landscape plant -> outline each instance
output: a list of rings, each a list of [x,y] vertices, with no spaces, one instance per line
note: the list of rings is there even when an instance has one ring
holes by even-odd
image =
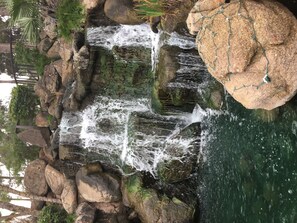
[[[72,37],[72,33],[81,29],[83,23],[85,19],[85,11],[79,0],[60,0],[59,3],[56,13],[57,23],[57,30],[59,35],[69,41]]]
[[[55,204],[51,204],[43,208],[38,217],[38,219],[37,223],[73,223],[75,219],[74,215],[69,215],[64,209],[59,206]]]

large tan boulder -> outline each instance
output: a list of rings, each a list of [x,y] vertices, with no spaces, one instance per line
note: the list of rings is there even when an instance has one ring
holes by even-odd
[[[84,6],[86,10],[91,10],[103,4],[104,4],[105,0],[83,0],[81,1],[83,6]]]
[[[61,196],[62,204],[67,213],[71,214],[75,212],[76,209],[78,204],[77,201],[77,197],[78,193],[77,192],[77,188],[75,183],[74,180],[67,179],[64,184],[64,187]]]
[[[27,166],[27,167],[25,171],[24,180],[24,184],[26,188],[27,191],[35,195],[37,195],[42,196],[47,194],[49,188],[45,178],[45,174],[44,174],[46,166],[47,165],[45,161],[38,159],[33,161]]]
[[[224,4],[220,1],[204,0],[198,2],[191,11],[186,22],[191,33],[197,33],[197,44],[199,53],[206,64],[210,73],[219,81],[224,85],[227,90],[233,97],[247,108],[254,109],[260,108],[270,110],[276,107],[283,105],[295,95],[297,91],[297,21],[293,14],[286,8],[276,1],[268,0],[259,1],[249,0],[243,2],[232,1],[228,4]]]
[[[80,169],[76,175],[76,183],[80,194],[86,201],[91,202],[116,202],[120,200],[121,199],[120,186],[119,182],[113,177],[110,175],[106,173],[100,172],[89,174],[87,169],[84,167]]]
[[[45,177],[47,182],[49,186],[53,192],[53,193],[57,195],[61,195],[62,193],[65,181],[66,180],[64,175],[50,165],[47,165],[45,169]]]
[[[134,0],[106,0],[104,7],[104,11],[106,16],[112,20],[120,24],[133,25],[140,24],[144,22],[144,20],[140,17],[137,14],[133,7],[134,6],[133,1]]]

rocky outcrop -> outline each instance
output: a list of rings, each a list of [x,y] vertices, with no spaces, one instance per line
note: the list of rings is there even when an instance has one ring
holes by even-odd
[[[192,34],[197,33],[197,42],[199,53],[206,64],[210,73],[225,86],[228,92],[238,101],[248,108],[253,109],[260,108],[269,110],[282,105],[292,98],[297,93],[297,77],[295,73],[297,69],[297,20],[291,12],[279,3],[274,1],[268,0],[261,1],[247,0],[243,2],[232,1],[228,3],[221,1],[202,0],[204,1],[198,1],[188,16],[187,23],[189,29]]]
[[[112,20],[120,24],[133,25],[140,24],[144,22],[144,20],[139,17],[133,7],[133,1],[131,0],[106,0],[105,4],[104,5],[104,11],[106,16]]]
[[[47,184],[44,172],[46,167],[46,162],[42,160],[38,159],[33,161],[27,166],[27,167],[25,171],[24,180],[24,184],[26,188],[27,191],[33,194],[41,196],[46,195],[48,191],[48,184]]]
[[[18,138],[25,143],[29,143],[29,144],[41,147],[46,147],[50,145],[50,130],[47,128],[37,127],[33,128],[29,128],[17,134]]]
[[[52,39],[52,40],[57,38],[57,30],[56,32],[57,27],[56,20],[53,18],[49,16],[46,16],[44,19],[44,27],[43,29],[47,36],[51,39]]]
[[[174,223],[191,222],[194,212],[194,208],[190,206],[176,198],[170,199],[165,195],[159,198],[155,190],[143,188],[141,179],[137,176],[132,176],[125,180],[122,184],[122,191],[125,203],[136,210],[140,218],[141,222],[146,223],[160,223],[158,222],[167,223]]]
[[[45,177],[48,184],[52,191],[57,195],[61,195],[63,190],[64,184],[66,179],[65,179],[64,175],[54,168],[52,166],[48,165],[47,165],[45,169]]]
[[[80,193],[83,198],[90,202],[115,202],[120,200],[121,199],[121,195],[119,190],[120,188],[119,182],[113,177],[110,175],[106,173],[100,172],[100,171],[96,173],[88,173],[89,170],[84,167],[77,173],[76,177],[76,181],[79,193]]]

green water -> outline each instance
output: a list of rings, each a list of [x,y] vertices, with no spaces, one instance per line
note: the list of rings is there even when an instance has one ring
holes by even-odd
[[[204,151],[206,160],[203,165],[202,170],[201,202],[202,216],[201,222],[214,223],[290,223],[297,222],[297,105],[296,101],[281,108],[278,117],[275,121],[267,123],[262,121],[256,116],[254,111],[245,109],[229,97],[228,108],[225,114],[209,116],[203,121],[203,128],[205,132],[205,142]]]

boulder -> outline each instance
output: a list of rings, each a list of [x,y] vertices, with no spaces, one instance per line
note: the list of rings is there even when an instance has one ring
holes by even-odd
[[[88,201],[89,202],[116,202],[120,200],[121,199],[120,186],[119,182],[113,177],[110,175],[106,173],[101,172],[93,173],[89,174],[87,169],[84,167],[80,169],[76,175],[76,182],[78,189],[78,190],[82,197]]]
[[[62,77],[62,71],[63,61],[64,60],[61,59],[57,60],[53,62],[52,63],[52,64],[60,76]]]
[[[82,4],[85,8],[86,10],[90,10],[95,8],[99,6],[104,4],[105,2],[105,0],[82,0]]]
[[[25,143],[29,143],[29,144],[41,147],[46,147],[50,145],[50,131],[48,128],[36,127],[27,127],[29,128],[17,134],[18,138]]]
[[[31,201],[31,210],[33,211],[37,210],[38,211],[43,210],[41,209],[45,206],[45,202],[44,201],[32,200]]]
[[[49,127],[49,122],[48,117],[49,117],[47,112],[40,112],[36,115],[35,120],[35,125],[39,127]]]
[[[189,14],[187,21],[188,27],[191,33],[197,33],[197,44],[199,53],[206,64],[210,73],[220,82],[224,85],[227,90],[233,97],[247,108],[252,109],[263,109],[270,110],[282,105],[292,98],[297,93],[297,78],[296,74],[297,66],[297,21],[293,14],[286,8],[278,2],[270,0],[257,1],[253,0],[244,0],[245,7],[240,7],[241,2],[223,3],[219,1],[203,0],[205,1],[198,1]]]
[[[60,160],[62,160],[83,161],[84,159],[84,151],[80,148],[75,146],[67,145],[60,145],[59,148],[59,156]]]
[[[134,175],[130,177],[123,180],[122,185],[122,190],[123,196],[125,200],[130,207],[134,208],[140,218],[141,222],[146,223],[160,223],[158,222],[166,223],[170,223],[191,222],[193,219],[194,209],[192,206],[185,203],[176,198],[171,199],[164,195],[159,197],[156,191],[152,189],[147,189],[142,186],[142,181],[139,176]]]
[[[47,89],[52,93],[56,93],[60,88],[61,84],[61,78],[59,74],[55,68],[56,67],[52,64],[48,64],[50,65],[46,65],[44,69],[44,73],[41,80],[46,88]]]
[[[133,25],[140,24],[144,23],[144,20],[139,16],[137,14],[133,7],[133,0],[106,0],[106,1],[104,5],[104,11],[106,16],[112,20],[120,24]]]
[[[77,207],[77,188],[75,182],[72,180],[69,179],[65,181],[63,190],[61,196],[62,204],[67,213],[70,214],[74,213]]]
[[[75,212],[76,214],[76,216],[78,216],[75,222],[76,223],[92,223],[94,222],[95,216],[96,208],[90,204],[86,202],[80,203]]]
[[[45,169],[45,177],[48,184],[52,191],[53,192],[57,195],[61,195],[62,193],[65,181],[66,180],[64,175],[50,165],[47,165]]]
[[[49,38],[53,40],[53,39],[57,38],[57,34],[56,30],[57,28],[56,19],[53,18],[49,16],[46,16],[44,19],[44,27],[43,29],[46,34]]]
[[[71,60],[73,55],[72,44],[68,42],[67,42],[63,39],[59,39],[60,47],[59,54],[60,52],[60,57],[61,57],[63,61],[69,61]]]
[[[57,152],[51,149],[51,147],[46,147],[42,148],[43,155],[44,155],[43,159],[50,163],[52,163],[56,160],[57,156]]]
[[[41,79],[35,84],[34,89],[35,93],[40,99],[40,101],[46,104],[49,103],[54,100],[55,96],[53,92],[52,94],[45,86],[43,82],[43,79]]]
[[[62,80],[62,85],[65,87],[74,80],[75,74],[73,67],[73,62],[71,61],[72,62],[63,61],[62,66],[61,76]]]
[[[38,159],[33,161],[27,166],[27,167],[25,171],[24,180],[24,184],[26,188],[27,191],[35,195],[42,196],[47,194],[48,190],[48,185],[46,181],[45,174],[46,162],[42,160]]]
[[[60,54],[59,53],[60,49],[60,45],[59,41],[55,41],[49,50],[47,51],[46,56],[51,59],[55,59],[60,58]]]
[[[62,97],[59,96],[55,98],[50,104],[48,108],[48,113],[57,119],[61,119],[62,115],[62,109],[63,111],[62,102]]]
[[[44,54],[48,52],[48,51],[52,46],[54,42],[54,41],[49,38],[50,37],[46,37],[39,42],[41,43],[38,43],[37,47],[39,51],[39,52]]]

